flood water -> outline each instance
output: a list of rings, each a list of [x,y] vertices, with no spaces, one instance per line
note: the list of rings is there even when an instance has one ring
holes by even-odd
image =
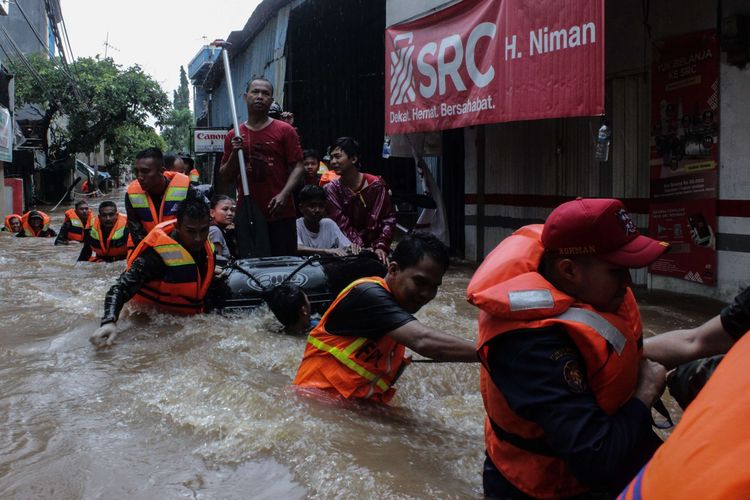
[[[413,364],[406,370],[390,408],[336,404],[301,395],[289,387],[305,348],[305,338],[281,335],[267,309],[232,316],[206,315],[188,318],[163,315],[122,317],[116,347],[103,351],[96,351],[87,340],[99,324],[105,293],[125,264],[76,263],[80,245],[53,247],[51,239],[0,237],[0,498],[481,498],[484,413],[478,387],[478,364]],[[473,268],[459,265],[450,270],[436,299],[416,315],[427,324],[475,340],[477,311],[463,299]],[[718,312],[718,303],[700,307],[672,296],[649,294],[642,308],[647,334],[696,325]],[[56,231],[67,206],[51,214]]]

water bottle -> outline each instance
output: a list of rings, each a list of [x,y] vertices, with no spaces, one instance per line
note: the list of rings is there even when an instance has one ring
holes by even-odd
[[[595,156],[596,160],[603,162],[608,161],[610,144],[611,140],[610,141],[611,133],[609,127],[604,123],[599,129],[597,138],[596,143]]]
[[[391,154],[391,138],[387,134],[384,136],[384,140],[382,150],[382,158],[386,159],[390,158]]]

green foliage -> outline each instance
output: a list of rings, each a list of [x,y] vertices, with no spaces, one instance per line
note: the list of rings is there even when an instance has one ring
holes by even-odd
[[[178,89],[173,92],[173,107],[176,109],[189,109],[190,105],[189,100],[189,85],[186,73],[183,66],[180,66],[180,85]]]
[[[190,109],[172,109],[168,114],[167,118],[162,122],[163,127],[162,136],[167,146],[166,150],[176,152],[189,152],[191,129],[193,126],[193,117]]]
[[[184,67],[180,66],[180,85],[178,89],[173,92],[173,107],[168,113],[166,117],[161,123],[163,127],[162,136],[166,142],[168,151],[179,152],[189,152],[191,131],[194,124],[193,116],[189,104],[189,90],[188,81]]]
[[[112,153],[119,163],[133,163],[138,152],[149,147],[157,147],[163,150],[167,150],[167,146],[164,140],[156,131],[153,127],[147,126],[140,127],[132,124],[128,124],[117,128],[116,139],[113,144]]]
[[[52,130],[52,138],[47,151],[52,157],[63,158],[69,154],[92,152],[98,148],[103,139],[113,152],[123,152],[128,148],[116,141],[127,139],[127,132],[144,128],[149,116],[161,121],[169,108],[168,97],[158,84],[137,65],[123,70],[110,59],[80,58],[71,65],[71,76],[66,75],[55,61],[47,59],[44,55],[35,54],[28,57],[30,62],[41,81],[37,80],[25,66],[17,61],[12,63],[16,72],[16,105],[20,107],[27,103],[33,103],[43,112],[42,121],[45,131]],[[115,156],[115,161],[123,160]]]

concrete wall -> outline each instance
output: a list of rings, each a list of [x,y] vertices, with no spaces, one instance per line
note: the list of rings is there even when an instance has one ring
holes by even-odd
[[[0,28],[5,28],[23,53],[28,54],[38,52],[47,52],[49,47],[48,22],[44,4],[44,0],[25,0],[21,2],[23,11],[26,15],[44,43],[40,43],[15,2],[11,2],[8,16],[0,16]],[[11,49],[6,38],[0,30],[0,41],[5,49],[12,55]],[[5,53],[0,50],[0,61],[7,65]]]
[[[457,0],[386,0],[386,27],[409,20],[417,16],[421,16],[432,11],[441,9],[447,6],[457,2]]]

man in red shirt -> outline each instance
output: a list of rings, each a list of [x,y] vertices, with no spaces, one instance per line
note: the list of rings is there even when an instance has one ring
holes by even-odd
[[[235,130],[230,131],[226,136],[220,174],[225,181],[234,181],[241,186],[238,153],[241,148],[245,157],[251,199],[263,213],[268,223],[268,236],[272,255],[295,255],[297,248],[296,223],[296,211],[292,197],[293,188],[300,182],[304,171],[302,152],[296,130],[284,121],[271,118],[267,114],[273,102],[273,86],[269,81],[259,78],[251,81],[244,96],[247,106],[248,120],[240,126],[240,137],[235,137]],[[238,214],[243,212],[239,209],[244,202],[242,194],[238,189]]]

